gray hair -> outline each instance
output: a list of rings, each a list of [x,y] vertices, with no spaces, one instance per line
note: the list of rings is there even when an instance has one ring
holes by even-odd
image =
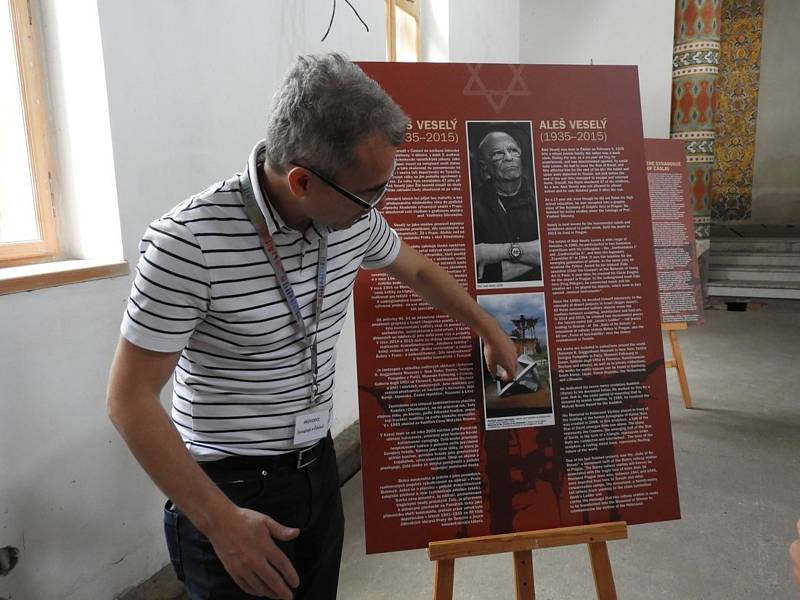
[[[341,54],[333,54],[301,56],[297,59],[274,96],[266,133],[266,159],[268,166],[280,173],[285,173],[291,160],[305,159],[312,166],[331,177],[356,163],[355,151],[358,144],[373,134],[382,134],[391,145],[398,146],[403,140],[409,118],[379,84]]]

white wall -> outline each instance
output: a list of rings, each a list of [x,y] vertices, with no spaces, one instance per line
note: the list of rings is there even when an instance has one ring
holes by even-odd
[[[588,2],[584,0],[562,0],[558,2],[523,0],[520,4],[520,63],[587,64],[638,65],[644,129],[645,137],[668,138],[669,134],[672,56],[675,2],[671,0],[604,0],[600,2]]]
[[[638,66],[645,137],[669,138],[674,2],[662,0],[647,0],[640,2],[625,0],[604,0],[600,2],[588,2],[584,0],[564,0],[557,2],[542,0],[431,0],[423,6],[422,42],[423,59],[427,61],[536,63],[543,64],[633,64]]]
[[[488,2],[484,0],[449,0],[449,62],[520,63],[520,16],[521,4],[525,4],[524,0],[492,0]]]
[[[0,297],[0,546],[13,545],[23,550],[18,567],[7,577],[0,578],[0,596],[24,600],[105,600],[154,573],[167,562],[160,525],[161,496],[137,466],[105,416],[104,400],[106,379],[131,278],[122,277]],[[382,60],[385,56],[383,1],[353,0],[372,30],[368,34],[346,5],[339,1],[333,30],[326,43],[319,42],[328,24],[330,3],[311,0],[99,0],[99,17],[120,221],[102,224],[122,231],[122,251],[132,266],[136,261],[138,241],[148,222],[188,195],[242,168],[253,143],[262,137],[267,107],[274,88],[295,54],[335,49],[345,51],[354,59]],[[106,187],[94,190],[68,183],[79,159],[80,115],[74,102],[89,102],[97,119],[109,121],[104,99],[91,96],[93,90],[81,89],[82,97],[60,98],[71,105],[77,120],[68,119],[66,104],[59,106],[59,148],[71,154],[62,157],[67,185],[82,200],[114,204]],[[352,324],[341,340],[335,431],[356,419]],[[58,15],[66,0],[43,0],[48,26],[46,41],[52,51],[75,35]],[[70,10],[94,17],[82,22],[87,38],[97,37],[98,10],[93,0],[69,0]],[[51,64],[53,73],[65,72],[67,67]],[[55,97],[70,91],[56,84]]]
[[[756,223],[780,224],[785,223],[800,224],[800,117],[798,113],[798,99],[800,95],[800,80],[795,57],[800,56],[800,8],[795,0],[766,0],[764,8],[764,19],[756,139],[756,147],[753,188],[752,221]]]
[[[450,54],[449,17],[450,9],[450,0],[434,0],[421,3],[421,56],[423,62],[448,62]]]

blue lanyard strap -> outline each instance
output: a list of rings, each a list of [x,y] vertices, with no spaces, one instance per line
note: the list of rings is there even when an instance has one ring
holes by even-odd
[[[249,175],[246,171],[239,176],[240,188],[246,213],[259,236],[265,253],[272,267],[285,300],[310,351],[310,357],[312,378],[310,404],[314,405],[319,402],[318,365],[318,334],[320,318],[322,310],[327,272],[327,260],[328,240],[326,235],[320,236],[319,241],[316,284],[315,315],[313,335],[310,339],[297,299],[285,270],[263,214],[256,201]]]

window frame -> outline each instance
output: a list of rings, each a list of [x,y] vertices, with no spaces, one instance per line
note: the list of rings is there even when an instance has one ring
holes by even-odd
[[[45,81],[42,42],[38,22],[34,17],[35,0],[6,0],[9,11],[16,58],[19,86],[25,130],[29,165],[38,230],[41,240],[33,241],[0,243],[0,268],[46,261],[57,258],[59,247],[56,226],[53,172],[53,159]]]
[[[386,24],[387,32],[387,60],[391,62],[397,62],[397,25],[395,15],[395,10],[398,9],[403,11],[413,18],[416,24],[416,30],[417,34],[415,44],[414,53],[416,57],[416,62],[420,61],[422,57],[421,48],[421,5],[422,0],[386,0],[386,10],[387,20]]]

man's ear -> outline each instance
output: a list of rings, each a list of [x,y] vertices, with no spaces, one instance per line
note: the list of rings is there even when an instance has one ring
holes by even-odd
[[[486,162],[482,159],[478,158],[479,171],[479,175],[482,182],[488,181],[491,177]]]
[[[287,173],[287,181],[289,189],[293,196],[300,198],[306,196],[311,180],[311,175],[305,168],[293,166]]]

